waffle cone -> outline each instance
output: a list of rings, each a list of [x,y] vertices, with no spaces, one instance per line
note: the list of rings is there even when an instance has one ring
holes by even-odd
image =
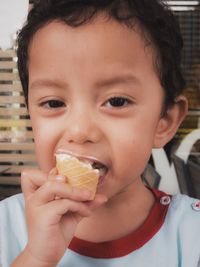
[[[76,158],[72,157],[71,158],[67,157],[63,159],[64,158],[60,159],[58,155],[56,158],[56,167],[58,171],[59,174],[66,176],[67,180],[67,183],[74,187],[78,187],[80,188],[90,190],[91,194],[90,200],[93,200],[95,196],[99,177],[99,171],[97,170],[92,169],[88,164],[85,164],[80,161]]]

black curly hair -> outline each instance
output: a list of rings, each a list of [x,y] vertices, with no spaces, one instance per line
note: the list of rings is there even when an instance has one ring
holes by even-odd
[[[164,1],[158,0],[38,0],[34,2],[33,7],[29,13],[26,23],[18,35],[17,43],[18,69],[26,101],[28,104],[28,86],[29,82],[28,71],[28,59],[29,61],[28,49],[35,32],[46,24],[54,20],[59,20],[72,27],[77,27],[83,24],[89,23],[93,19],[101,12],[105,13],[109,19],[113,19],[120,23],[132,28],[137,24],[146,40],[148,40],[154,49],[155,52],[154,61],[155,68],[158,74],[161,84],[165,91],[165,108],[174,103],[177,96],[181,94],[185,85],[181,70],[181,54],[183,43],[178,22],[172,12],[167,6]]]

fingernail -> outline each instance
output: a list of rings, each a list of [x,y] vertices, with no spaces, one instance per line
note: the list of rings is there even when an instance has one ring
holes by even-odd
[[[89,199],[91,196],[91,191],[87,190],[82,190],[81,193],[82,196]]]
[[[23,170],[21,173],[21,177],[25,177],[26,175],[26,174]]]
[[[22,178],[27,176],[27,172],[24,170],[22,170],[21,175]]]
[[[57,181],[65,182],[66,180],[65,176],[63,175],[56,175],[55,178]]]
[[[50,170],[52,171],[49,172],[49,175],[56,175],[57,174],[57,170],[58,169],[54,168]]]

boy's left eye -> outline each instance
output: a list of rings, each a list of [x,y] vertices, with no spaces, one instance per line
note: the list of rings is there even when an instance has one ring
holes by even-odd
[[[41,106],[45,107],[46,108],[51,109],[60,108],[65,106],[64,102],[63,102],[59,100],[56,100],[52,99],[54,100],[49,100],[42,103],[41,102]]]
[[[131,103],[131,100],[128,99],[124,97],[113,97],[111,98],[104,104],[108,107],[122,107],[126,106]]]

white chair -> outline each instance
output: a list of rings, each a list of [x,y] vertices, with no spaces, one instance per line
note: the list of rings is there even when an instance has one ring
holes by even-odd
[[[158,173],[160,174],[161,178],[160,184],[159,185],[159,189],[166,192],[167,193],[172,194],[176,194],[180,192],[177,178],[176,173],[174,166],[174,164],[170,164],[169,159],[168,161],[167,155],[164,149],[162,148],[160,149],[153,149],[152,152],[152,156],[154,163],[155,168]]]
[[[200,140],[200,129],[195,129],[197,130],[194,130],[185,137],[182,141],[175,153],[178,157],[182,158],[185,162],[186,164],[188,159],[188,158],[190,154],[192,148],[195,143],[199,140]]]
[[[164,150],[164,149],[160,148],[162,149],[153,149],[152,152],[152,156],[154,163],[155,168],[157,172],[161,175],[161,180],[159,185],[159,189],[171,194],[175,194],[180,192],[179,184],[178,181],[174,165],[172,162],[170,165],[170,163]],[[184,160],[186,164],[190,153],[193,146],[200,138],[200,129],[196,129],[187,135],[182,141],[175,153],[177,156]]]

